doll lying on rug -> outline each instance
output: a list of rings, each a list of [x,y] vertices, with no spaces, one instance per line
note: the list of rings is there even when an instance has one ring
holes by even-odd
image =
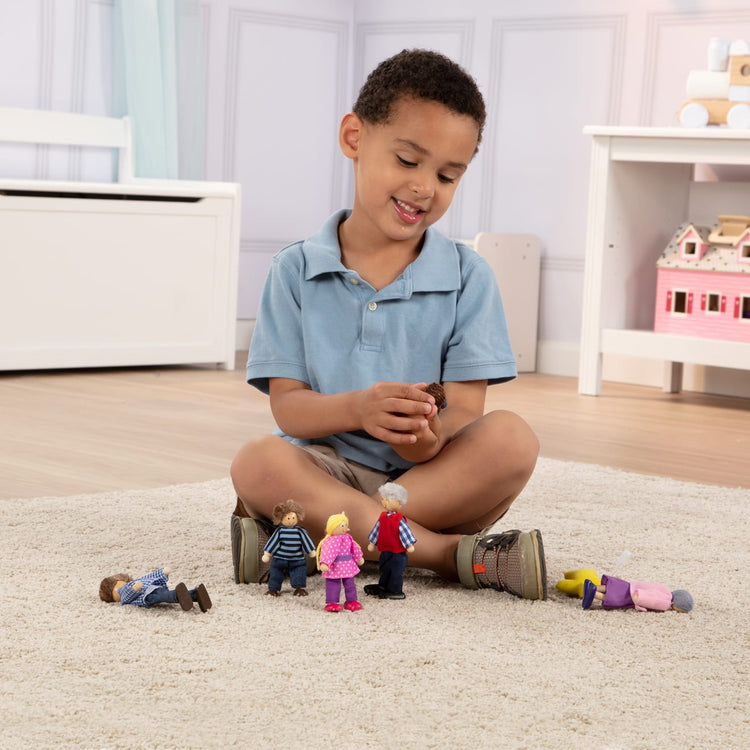
[[[170,571],[170,567],[163,567],[134,580],[127,574],[122,573],[113,575],[103,579],[100,584],[99,595],[101,600],[108,603],[117,602],[136,606],[149,607],[159,603],[179,604],[184,611],[193,609],[193,603],[197,601],[202,612],[206,612],[212,605],[208,592],[202,583],[194,589],[188,590],[185,584],[181,582],[173,589],[168,588],[167,581]]]
[[[600,586],[591,580],[585,580],[583,590],[582,605],[583,609],[590,609],[595,599],[600,602],[603,609],[623,609],[634,608],[639,611],[661,611],[672,610],[685,613],[693,610],[693,600],[690,592],[680,589],[672,591],[664,585],[645,582],[630,582],[603,574]]]

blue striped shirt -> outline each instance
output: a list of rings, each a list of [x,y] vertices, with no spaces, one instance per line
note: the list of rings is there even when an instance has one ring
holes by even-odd
[[[315,549],[311,538],[304,528],[298,526],[288,527],[283,525],[276,528],[263,550],[280,559],[291,560],[301,558]]]

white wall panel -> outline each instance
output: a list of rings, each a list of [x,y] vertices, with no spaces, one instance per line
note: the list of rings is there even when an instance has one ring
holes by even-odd
[[[49,3],[45,0],[28,0],[22,4],[15,0],[0,0],[0,69],[5,72],[0,77],[0,106],[42,108],[45,103],[43,91],[40,85],[43,66],[48,73],[42,43],[43,28],[42,20],[49,18]],[[15,146],[0,143],[0,161],[4,177],[33,177],[36,168],[37,148],[31,145]]]
[[[580,132],[589,122],[616,123],[622,78],[621,65],[625,23],[622,16],[496,19],[493,24],[490,99],[494,104],[486,155],[480,219],[482,225],[503,232],[532,232],[541,238],[544,250],[539,336],[564,341],[579,338],[575,323],[580,319],[589,144]]]
[[[241,249],[239,262],[238,319],[254,319],[257,314],[257,310],[262,288],[274,254],[284,246],[284,241],[274,240],[261,241],[255,240],[243,240],[241,244]]]
[[[243,189],[243,214],[252,218],[252,233],[255,238],[291,238],[304,237],[319,226],[341,199],[341,160],[337,140],[338,126],[345,102],[342,73],[347,65],[347,25],[343,23],[234,10],[230,12],[229,21],[225,130],[224,179],[241,182]]]
[[[74,55],[71,110],[100,115],[110,115],[112,111],[112,26],[115,0],[77,0],[83,6],[77,13],[77,37],[80,41],[80,49],[74,49]],[[86,149],[71,156],[71,179],[102,181],[114,179],[116,166],[113,154],[105,150]]]

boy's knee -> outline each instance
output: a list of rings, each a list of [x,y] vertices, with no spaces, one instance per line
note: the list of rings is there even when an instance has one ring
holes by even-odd
[[[272,435],[265,435],[250,441],[243,446],[234,458],[230,468],[230,474],[236,490],[240,496],[244,496],[243,488],[257,486],[262,474],[266,476],[274,471],[274,467],[278,461],[278,454],[284,449],[284,442],[282,438]]]
[[[514,464],[518,466],[519,470],[531,472],[536,464],[540,449],[540,444],[536,435],[527,422],[518,415],[509,411],[493,411],[484,416],[489,422],[492,433],[492,444],[498,446],[502,454],[506,456],[512,456]]]

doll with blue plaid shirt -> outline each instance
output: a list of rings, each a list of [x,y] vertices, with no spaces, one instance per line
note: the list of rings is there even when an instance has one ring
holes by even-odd
[[[209,595],[203,583],[190,591],[182,581],[173,589],[168,588],[168,577],[171,571],[170,567],[164,567],[133,580],[128,574],[120,573],[103,579],[100,584],[99,594],[101,600],[110,603],[117,602],[147,608],[161,603],[172,604],[179,603],[184,612],[193,609],[193,603],[197,601],[202,612],[206,612],[212,605]]]

